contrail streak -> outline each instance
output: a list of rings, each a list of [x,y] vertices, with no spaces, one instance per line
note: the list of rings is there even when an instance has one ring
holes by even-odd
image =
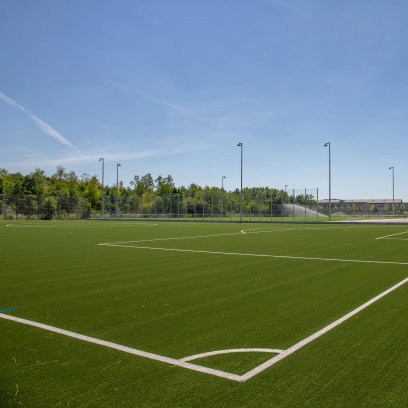
[[[126,91],[138,94],[142,96],[146,99],[150,101],[161,105],[166,107],[177,111],[183,113],[188,114],[188,111],[181,107],[162,99],[157,98],[145,92],[135,88],[125,85],[113,81],[109,81],[112,83],[116,86],[121,88]]]
[[[68,146],[78,152],[82,157],[82,154],[76,146],[74,145],[56,130],[40,118],[21,105],[16,101],[2,92],[0,90],[0,99],[9,105],[14,107],[21,111],[30,119],[34,122],[36,126],[42,130],[42,131],[61,143]]]
[[[180,107],[169,102],[161,99],[156,98],[152,96],[147,93],[134,88],[128,88],[128,89],[143,96],[147,99],[151,101],[162,105],[167,107],[178,111],[183,113],[187,113],[187,111],[181,107]]]

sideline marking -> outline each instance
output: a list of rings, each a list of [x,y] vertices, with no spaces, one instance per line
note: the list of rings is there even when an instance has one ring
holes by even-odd
[[[4,314],[0,314],[0,318],[13,321],[19,323],[59,334],[86,342],[95,344],[130,354],[165,363],[187,369],[231,380],[240,382],[241,380],[239,375],[234,374],[194,364],[180,360],[151,353],[103,340],[66,330],[37,322],[24,319]]]
[[[149,225],[154,226],[158,226],[158,224],[156,223],[145,221],[146,222],[141,221],[129,222],[121,222],[115,223],[111,221],[104,224],[96,224],[92,223],[79,225],[79,224],[66,225],[60,224],[62,225],[56,224],[6,224],[5,227],[12,228],[104,228],[108,227],[129,226],[141,225],[145,226]]]
[[[394,291],[408,282],[408,277],[396,284],[335,321],[291,346],[287,349],[282,351],[274,357],[255,368],[242,375],[238,375],[190,363],[182,359],[176,359],[155,354],[135,349],[114,343],[98,339],[66,330],[36,322],[0,313],[0,318],[35,327],[70,337],[87,342],[96,344],[127,353],[191,370],[238,382],[245,382],[284,359],[338,326],[379,300]],[[186,358],[188,359],[195,356],[191,356]]]
[[[233,252],[210,251],[172,248],[154,247],[145,246],[127,245],[122,245],[126,243],[102,243],[96,245],[101,246],[105,246],[129,248],[163,251],[168,251],[190,253],[237,256],[256,257],[279,259],[293,259],[298,260],[321,261],[341,262],[350,263],[361,263],[380,264],[403,265],[408,265],[408,262],[386,261],[365,260],[351,259],[326,258],[314,257],[294,256],[284,255],[262,254],[241,253]]]
[[[408,278],[405,279],[371,299],[355,309],[318,331],[295,344],[281,353],[255,368],[255,369],[249,371],[240,377],[243,382],[251,378],[297,351],[346,321],[358,313],[371,305],[403,285],[408,282]]]
[[[390,238],[392,237],[405,234],[408,234],[408,231],[404,231],[406,232],[397,233],[389,235],[378,237],[377,236],[376,240],[382,239],[386,239],[401,240],[408,240],[408,238]]]

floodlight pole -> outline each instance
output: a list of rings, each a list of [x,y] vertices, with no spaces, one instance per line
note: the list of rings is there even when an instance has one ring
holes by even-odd
[[[222,180],[221,197],[221,220],[223,217],[223,203],[224,191],[223,182],[226,177],[227,176],[222,176]]]
[[[287,215],[286,208],[286,200],[285,202],[286,198],[287,190],[288,185],[285,184],[285,194],[282,200],[283,202],[282,214]]]
[[[116,192],[115,209],[115,217],[119,216],[118,215],[118,168],[122,165],[118,163],[117,164],[116,166],[117,168],[116,186]]]
[[[102,161],[102,218],[104,218],[105,209],[104,194],[104,158],[102,157],[97,161]]]
[[[240,195],[240,221],[242,224],[243,206],[243,199],[242,195],[243,193],[242,189],[243,181],[243,143],[241,142],[236,145],[241,148],[241,176]]]
[[[332,143],[328,142],[324,144],[324,147],[328,147],[329,149],[329,222],[331,219],[331,144]]]
[[[392,166],[388,169],[391,170],[392,170],[392,183],[393,199],[393,217],[395,217],[395,201],[394,190],[395,192],[394,185],[395,187],[394,180],[394,167]]]

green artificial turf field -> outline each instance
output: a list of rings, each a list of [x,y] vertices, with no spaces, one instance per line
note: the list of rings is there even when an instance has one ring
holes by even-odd
[[[0,222],[0,330],[1,336],[0,407],[335,407],[408,407],[408,318],[408,225],[263,224],[146,222]]]

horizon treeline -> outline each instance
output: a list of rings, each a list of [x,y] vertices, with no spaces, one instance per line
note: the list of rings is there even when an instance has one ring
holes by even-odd
[[[223,193],[233,195],[235,201],[241,190],[224,191],[219,187],[202,186],[192,183],[188,186],[177,187],[171,175],[164,177],[160,174],[155,178],[149,173],[142,176],[135,175],[129,186],[125,187],[123,182],[119,182],[117,190],[116,184],[103,186],[96,175],[92,176],[84,173],[80,177],[73,171],[68,171],[62,166],[58,166],[55,173],[49,176],[42,170],[38,168],[33,172],[25,175],[19,172],[10,174],[6,169],[0,169],[0,195],[17,195],[50,196],[72,198],[84,198],[89,204],[90,208],[99,208],[103,191],[105,198],[120,197],[122,201],[131,199],[132,197],[143,200],[153,196],[176,195],[208,200],[212,196],[219,196]],[[305,196],[299,195],[293,198],[285,191],[267,187],[245,187],[243,191],[244,196],[255,201],[259,196],[263,200],[274,204],[295,202],[300,203],[305,202]],[[309,203],[317,198],[307,194],[306,199]]]

